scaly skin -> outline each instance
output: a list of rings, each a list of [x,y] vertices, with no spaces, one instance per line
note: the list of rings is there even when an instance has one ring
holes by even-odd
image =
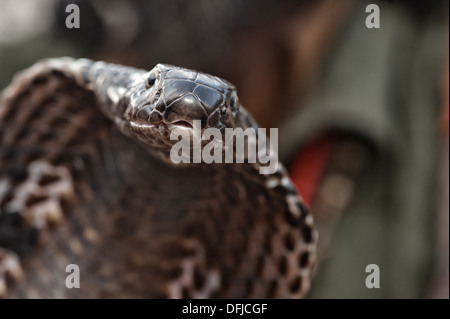
[[[20,74],[3,93],[0,102],[0,292],[3,297],[86,298],[124,297],[131,298],[200,298],[204,297],[243,298],[295,298],[304,296],[308,289],[315,258],[316,233],[311,216],[305,208],[281,165],[275,173],[267,175],[259,174],[260,164],[196,164],[174,165],[168,157],[173,143],[169,137],[172,130],[181,126],[193,135],[193,120],[201,120],[201,131],[210,128],[257,128],[257,124],[239,103],[234,86],[216,77],[185,69],[159,64],[150,72],[101,62],[62,58],[41,61]],[[65,284],[67,264],[79,265],[81,279],[80,288],[68,289]]]

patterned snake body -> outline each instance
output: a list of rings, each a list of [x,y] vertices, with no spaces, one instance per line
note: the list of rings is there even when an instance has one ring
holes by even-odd
[[[8,297],[79,297],[196,298],[219,297],[246,298],[301,297],[308,291],[311,272],[315,259],[316,232],[310,215],[305,208],[281,165],[275,173],[268,175],[259,174],[260,163],[226,164],[196,164],[174,165],[169,158],[170,148],[176,141],[169,139],[173,128],[184,128],[192,134],[193,120],[200,120],[202,131],[208,128],[257,128],[257,124],[239,103],[234,86],[219,78],[190,70],[160,64],[150,71],[82,59],[59,58],[41,61],[20,74],[4,92],[0,100],[0,295]],[[80,288],[67,289],[65,267],[75,263],[80,269]]]

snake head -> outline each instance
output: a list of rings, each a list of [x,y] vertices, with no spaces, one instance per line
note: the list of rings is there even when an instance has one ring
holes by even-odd
[[[130,126],[130,132],[136,135],[142,141],[148,144],[152,144],[157,140],[168,145],[172,145],[176,142],[169,139],[170,133],[175,127],[193,131],[194,121],[200,121],[202,131],[208,128],[216,128],[221,129],[234,127],[239,110],[239,105],[235,87],[231,83],[214,76],[187,69],[164,64],[158,64],[150,71],[144,74],[134,93],[131,97],[131,106],[127,110],[126,116]]]

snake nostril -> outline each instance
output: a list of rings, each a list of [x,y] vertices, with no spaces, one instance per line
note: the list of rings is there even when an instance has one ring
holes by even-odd
[[[150,116],[150,119],[149,120],[151,124],[158,124],[162,122],[162,115],[157,112],[152,112]]]
[[[151,115],[149,110],[146,106],[138,111],[136,115],[136,119],[147,122],[148,120],[149,122],[150,115]]]
[[[164,103],[160,101],[160,102],[157,103],[155,107],[155,110],[160,111],[158,112],[163,113],[165,111],[166,107]]]

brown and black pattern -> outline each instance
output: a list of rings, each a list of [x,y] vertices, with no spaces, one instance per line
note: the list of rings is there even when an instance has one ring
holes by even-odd
[[[295,298],[304,296],[308,289],[315,258],[316,233],[311,216],[307,211],[283,168],[270,175],[259,174],[259,164],[171,164],[168,153],[175,142],[168,138],[173,127],[183,127],[191,132],[193,120],[201,120],[202,130],[209,128],[257,127],[256,123],[239,104],[234,86],[219,78],[193,71],[159,64],[151,72],[98,62],[65,58],[42,61],[19,75],[3,93],[0,102],[0,296],[12,298],[31,297],[42,298],[211,298]],[[79,289],[68,289],[65,285],[67,264],[78,264],[82,279]]]

